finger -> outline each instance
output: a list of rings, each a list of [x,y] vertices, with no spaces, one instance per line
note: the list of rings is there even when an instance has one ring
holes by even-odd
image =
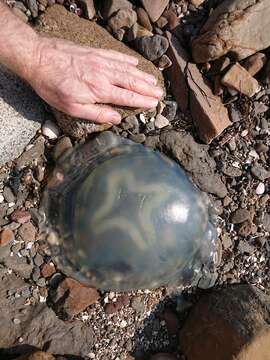
[[[154,108],[157,106],[158,102],[157,98],[142,95],[132,91],[120,88],[121,87],[112,86],[110,90],[110,93],[105,102],[117,105],[133,107],[144,108]]]
[[[71,116],[86,120],[90,120],[97,123],[104,123],[119,124],[121,121],[121,117],[119,113],[111,108],[106,106],[102,106],[93,104],[73,104],[64,112],[67,112]]]
[[[111,75],[111,78],[112,84],[120,87],[137,93],[143,95],[154,98],[159,99],[163,96],[163,91],[161,87],[155,86],[152,85],[138,77],[128,74],[120,73],[121,72]]]
[[[101,49],[91,48],[91,52],[96,54],[100,56],[105,58],[114,60],[128,63],[135,66],[138,64],[138,60],[136,57],[124,54],[123,53],[112,50],[105,49]]]
[[[136,67],[126,63],[115,61],[109,61],[102,59],[100,59],[99,65],[101,67],[109,69],[109,74],[112,75],[111,70],[121,71],[119,72],[123,73],[120,76],[132,75],[147,82],[152,85],[156,85],[157,83],[157,79],[152,75],[142,71],[137,68]],[[117,73],[116,76],[118,75],[119,76]]]

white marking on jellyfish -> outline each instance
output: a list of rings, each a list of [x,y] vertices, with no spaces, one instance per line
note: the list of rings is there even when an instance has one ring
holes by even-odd
[[[180,223],[184,223],[187,221],[189,213],[189,207],[185,204],[178,201],[169,205],[164,213],[164,217],[166,221],[171,222]]]

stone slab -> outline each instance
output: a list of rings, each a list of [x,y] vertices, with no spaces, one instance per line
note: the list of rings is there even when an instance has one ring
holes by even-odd
[[[45,111],[42,102],[37,95],[33,92],[29,86],[24,83],[17,77],[2,66],[0,66],[0,166],[11,160],[17,158],[22,152],[31,139],[33,138],[40,127],[45,118]]]

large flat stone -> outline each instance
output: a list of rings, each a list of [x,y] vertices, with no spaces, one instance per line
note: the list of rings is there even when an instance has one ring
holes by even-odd
[[[35,29],[39,32],[47,36],[52,36],[69,40],[81,45],[97,48],[110,49],[134,56],[139,59],[139,63],[138,68],[141,70],[151,74],[158,78],[160,86],[164,86],[163,76],[159,70],[149,61],[133,50],[129,48],[121,42],[117,40],[103,28],[94,22],[83,19],[69,12],[63,7],[63,6],[55,5],[48,8],[45,13],[41,16],[41,20],[40,25]],[[106,130],[99,125],[95,125],[88,121],[83,121],[83,119],[73,118],[64,114],[54,110],[55,115],[58,123],[65,133],[67,133],[71,136],[79,138],[93,132]],[[133,109],[125,107],[114,107],[121,115],[124,118],[130,115],[139,113],[142,109]]]
[[[0,166],[7,162],[16,158],[20,155],[25,147],[35,135],[45,118],[45,112],[42,102],[29,86],[24,83],[17,77],[0,65]]]

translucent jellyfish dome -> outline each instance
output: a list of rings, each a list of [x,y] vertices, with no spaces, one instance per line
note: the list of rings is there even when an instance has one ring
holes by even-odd
[[[57,163],[44,195],[44,206],[50,228],[57,233],[58,241],[54,248],[55,258],[63,272],[90,286],[94,286],[100,289],[122,291],[134,289],[153,288],[170,284],[190,284],[199,273],[202,267],[212,262],[216,251],[216,232],[211,222],[211,208],[206,196],[195,188],[179,165],[162,154],[108,132],[104,132],[93,140],[77,147],[71,152],[64,155]]]

